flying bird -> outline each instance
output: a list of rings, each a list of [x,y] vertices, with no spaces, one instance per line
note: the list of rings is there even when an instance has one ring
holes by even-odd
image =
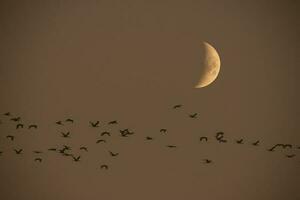
[[[153,140],[153,138],[148,136],[147,135],[146,140]]]
[[[76,157],[72,156],[73,160],[76,162],[80,161],[81,156]]]
[[[96,141],[97,144],[101,142],[106,143],[106,140],[102,139],[100,139]]]
[[[62,121],[58,121],[54,123],[58,124],[56,125],[63,125]]]
[[[239,139],[241,140],[236,140],[236,143],[239,144],[243,144],[243,139]]]
[[[37,129],[39,127],[37,125],[33,124],[32,124],[28,126],[28,129],[32,129],[33,128]]]
[[[19,123],[19,124],[16,125],[16,129],[23,128],[24,128],[24,124]]]
[[[66,138],[70,138],[69,134],[70,136],[70,132],[65,132],[67,133],[61,132],[62,137]]]
[[[89,122],[92,127],[99,127],[99,123],[101,123],[99,121],[93,122],[89,121],[91,122]]]
[[[160,129],[161,134],[162,133],[166,133],[167,131],[167,129]]]
[[[114,153],[110,151],[109,152],[112,157],[118,156],[120,154],[118,153]]]
[[[223,138],[224,136],[224,132],[217,132],[215,138],[218,140]]]
[[[197,118],[198,113],[193,113],[195,114],[190,114],[189,117],[192,118]]]
[[[212,163],[212,160],[207,159],[203,159],[206,164]]]
[[[69,118],[64,121],[67,122],[74,123],[74,120]]]
[[[34,161],[42,162],[42,158],[35,158]]]
[[[252,143],[252,145],[257,146],[258,146],[258,145],[260,141],[258,139],[256,142]]]
[[[108,165],[107,165],[104,164],[99,167],[102,169],[103,169],[107,170],[108,169]]]
[[[87,147],[80,147],[80,150],[83,150],[87,152],[88,151]]]
[[[6,138],[11,140],[12,141],[13,141],[15,137],[11,135],[7,135]]]
[[[178,146],[172,145],[167,145],[167,147],[172,148],[176,148]]]
[[[204,140],[207,142],[208,140],[208,138],[203,136],[204,137],[200,137],[200,142]]]
[[[182,105],[180,104],[176,104],[178,105],[175,105],[174,104],[173,109],[177,109],[182,107]]]
[[[101,133],[101,137],[102,136],[106,135],[111,136],[111,134],[109,132],[105,131]]]
[[[50,148],[47,150],[52,151],[56,151],[58,149],[54,148]]]
[[[12,118],[9,120],[17,122],[21,120],[21,117],[14,117],[16,118]]]
[[[296,156],[295,154],[290,154],[292,155],[286,155],[287,158],[292,158]]]
[[[10,116],[11,115],[10,112],[7,112],[3,114],[6,116]]]
[[[40,154],[44,152],[41,151],[33,151],[33,153]]]
[[[109,125],[117,124],[119,123],[115,120],[113,121],[108,122]]]
[[[20,153],[24,150],[22,149],[14,149],[15,153],[18,154],[22,154]]]

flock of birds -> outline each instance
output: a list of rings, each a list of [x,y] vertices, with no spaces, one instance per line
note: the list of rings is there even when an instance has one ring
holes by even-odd
[[[61,155],[66,157],[70,157],[74,162],[79,162],[81,159],[81,155],[76,155],[70,151],[72,151],[72,147],[67,145],[63,145],[59,148],[48,148],[46,151],[56,152]],[[16,129],[37,129],[40,127],[36,124],[32,124],[26,125],[22,122],[21,117],[13,117],[9,111],[3,114],[7,120],[14,122]],[[267,149],[267,151],[272,152],[279,149],[300,149],[300,146],[296,146],[291,144],[283,144],[279,143],[274,145]],[[220,143],[227,143],[229,140],[225,136],[225,132],[217,132],[213,139]],[[111,137],[111,132],[107,131],[100,132],[101,138],[95,141],[96,144],[107,143],[107,137]],[[125,129],[119,129],[120,136],[125,138],[135,134],[135,132],[127,128]],[[36,150],[32,152],[36,155],[33,161],[41,163],[43,160],[42,156],[37,156],[42,154],[44,151]],[[58,126],[62,126],[66,123],[74,124],[75,122],[73,119],[69,118],[62,121],[57,121],[54,123]],[[96,128],[100,127],[100,121],[90,121],[88,125],[92,128]],[[71,132],[69,131],[64,132],[60,132],[62,138],[71,138]],[[202,136],[198,139],[200,143],[208,142],[210,139],[206,136]],[[25,151],[21,148],[12,149],[16,155],[20,155]],[[119,157],[119,152],[108,151],[108,152],[111,157]],[[244,139],[237,139],[233,142],[240,145],[245,144]],[[14,135],[6,135],[6,140],[14,141],[16,136]],[[198,113],[193,113],[188,115],[189,118],[194,119],[198,118]],[[101,164],[99,168],[105,170],[109,169],[109,164]],[[262,141],[258,140],[251,143],[250,144],[254,146],[260,146]],[[89,148],[86,146],[82,146],[78,149],[81,151],[88,152]],[[214,161],[210,159],[203,159],[203,164],[210,164]],[[162,128],[158,131],[162,134],[167,134],[168,130],[166,128]],[[172,109],[176,110],[183,107],[183,105],[179,104],[172,107]],[[117,125],[119,121],[114,120],[107,123],[109,125]],[[294,158],[297,154],[284,154],[288,158]],[[150,141],[155,139],[150,136],[146,136],[144,140]],[[176,148],[179,146],[172,144],[174,145],[166,145],[166,148]],[[0,157],[5,153],[0,148]],[[0,121],[0,125],[4,122]]]

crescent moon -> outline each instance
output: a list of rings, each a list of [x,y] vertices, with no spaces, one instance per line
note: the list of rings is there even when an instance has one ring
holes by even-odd
[[[217,77],[219,73],[221,64],[220,58],[215,48],[206,42],[204,42],[205,50],[205,54],[203,66],[203,71],[197,84],[195,87],[196,88],[201,88],[207,86],[213,82]]]

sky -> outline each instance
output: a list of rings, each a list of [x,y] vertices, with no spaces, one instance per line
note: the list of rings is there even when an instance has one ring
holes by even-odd
[[[101,197],[108,199],[195,199],[203,198],[208,200],[221,199],[243,200],[264,199],[299,199],[299,150],[295,149],[272,152],[265,150],[277,143],[300,145],[298,78],[299,70],[299,38],[298,13],[299,4],[295,1],[253,1],[177,0],[143,1],[139,0],[118,1],[114,0],[98,1],[28,1],[20,2],[3,0],[0,4],[0,93],[0,113],[11,112],[13,116],[21,116],[23,124],[38,124],[38,130],[15,130],[15,123],[5,116],[0,116],[0,151],[4,151],[0,158],[0,194],[8,200],[33,199],[93,199]],[[200,89],[193,88],[201,76],[204,48],[204,40],[216,48],[221,59],[221,69],[218,77],[211,85]],[[74,154],[82,156],[79,163],[46,150],[51,147],[60,147],[65,144],[70,145]],[[96,145],[102,131],[110,131],[112,135],[106,144]],[[221,144],[215,141],[214,137],[217,131],[223,131],[229,143]],[[119,130],[125,128],[132,130],[136,133],[128,138],[120,138]],[[33,150],[42,150],[43,163],[35,163]],[[55,121],[73,118],[75,124],[56,125]],[[71,138],[66,139],[59,136],[61,132],[71,131]],[[91,128],[88,121],[100,122],[100,128]],[[198,142],[201,135],[210,138],[206,144]],[[24,148],[23,155],[15,155],[14,148]],[[112,158],[107,151],[119,152],[119,156]],[[120,122],[115,127],[106,124],[113,120]],[[88,146],[88,153],[78,150],[80,146]],[[100,164],[108,164],[109,170],[100,170]],[[15,136],[15,140],[10,142],[5,137],[10,134]],[[235,140],[242,138],[246,142],[242,145],[236,144]],[[298,155],[292,159],[285,158],[286,153]],[[261,144],[255,148],[251,143],[259,139]],[[182,108],[175,110],[171,108],[177,104],[183,104]],[[211,159],[213,164],[204,164],[202,159]],[[193,113],[199,113],[195,120],[188,116]],[[162,127],[168,130],[166,134],[158,132]],[[169,149],[165,145],[177,145],[176,149]],[[146,136],[154,137],[153,141],[145,141]]]

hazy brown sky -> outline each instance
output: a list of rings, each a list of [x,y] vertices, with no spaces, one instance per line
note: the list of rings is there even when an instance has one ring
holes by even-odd
[[[14,125],[2,116],[0,148],[4,153],[0,158],[0,198],[7,200],[29,199],[38,200],[126,199],[135,200],[171,199],[206,200],[300,199],[299,187],[300,183],[299,150],[289,151],[285,153],[298,153],[295,159],[287,159],[282,152],[269,153],[266,148],[275,143],[290,143],[300,146],[299,107],[299,7],[296,1],[240,1],[236,0],[224,1],[203,0],[117,1],[113,0],[99,1],[7,1],[0,1],[0,108],[0,113],[9,111],[15,115],[21,116],[24,123],[38,123],[39,129],[35,131],[16,131]],[[219,76],[214,83],[204,89],[193,89],[200,75],[204,40],[218,49],[222,64]],[[74,153],[83,157],[81,163],[75,163],[54,153],[44,153],[42,164],[33,163],[33,150],[42,150],[64,144],[69,144],[74,147]],[[94,144],[100,132],[108,129],[114,134],[109,143],[101,146]],[[217,131],[225,131],[229,144],[218,144],[212,138]],[[68,117],[75,118],[76,124],[59,128],[53,123]],[[134,136],[124,139],[117,136],[120,128],[130,128],[136,132]],[[89,120],[99,120],[101,124],[100,130],[90,129]],[[68,140],[60,137],[59,131],[71,131],[73,137]],[[103,124],[111,120],[119,120],[119,125],[113,128]],[[211,138],[207,144],[199,144],[199,137],[205,135]],[[13,153],[13,148],[24,148],[24,154],[18,157]],[[107,150],[120,152],[119,158],[112,158],[108,155]],[[82,144],[91,148],[87,154],[77,150]],[[183,108],[176,113],[170,108],[176,104],[184,104]],[[101,163],[107,163],[111,168],[106,172],[99,169]],[[16,135],[16,141],[10,142],[4,137],[8,134]],[[244,145],[234,144],[234,140],[242,137],[246,140]],[[199,118],[195,120],[189,119],[188,114],[199,112]],[[213,165],[205,165],[201,162],[206,158],[214,160]],[[263,143],[257,148],[249,144],[258,139]],[[166,148],[167,143],[178,145],[178,149],[172,150]],[[159,128],[167,128],[168,132],[165,136],[159,133]],[[144,136],[151,136],[155,139],[150,142],[144,140]]]

